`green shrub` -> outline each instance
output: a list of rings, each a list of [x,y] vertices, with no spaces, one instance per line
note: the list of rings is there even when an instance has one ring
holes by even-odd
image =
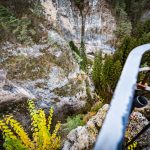
[[[0,40],[1,38],[0,42],[6,41],[6,40],[14,42],[18,42],[27,45],[31,45],[34,43],[39,41],[41,37],[41,30],[39,30],[39,22],[41,22],[44,18],[43,11],[44,13],[42,5],[38,2],[31,2],[27,1],[25,2],[22,0],[17,0],[19,1],[14,3],[12,0],[11,5],[13,6],[10,6],[10,2],[4,2],[3,5],[0,5],[0,33],[1,31]]]
[[[12,30],[17,27],[18,23],[18,21],[19,21],[11,11],[5,7],[1,5],[0,6],[0,32],[1,30],[0,38],[0,42],[2,42],[4,40],[9,38],[10,34],[11,32],[12,34]]]
[[[108,56],[104,59],[106,60],[102,60],[102,56],[101,53],[100,53],[95,56],[95,58],[93,68],[92,74],[92,78],[96,89],[97,94],[101,97],[104,98],[106,103],[108,103],[110,98],[111,98],[112,93],[115,88],[121,73],[122,69],[122,65],[120,61],[121,60],[116,60],[115,62],[113,56]]]
[[[70,47],[72,51],[73,51],[80,56],[80,52],[78,48],[74,43],[73,41],[70,41],[69,44]]]
[[[18,22],[18,26],[13,30],[14,35],[15,34],[18,41],[27,45],[29,45],[33,44],[33,42],[32,35],[33,37],[36,33],[35,30],[30,28],[31,24],[31,20],[28,20],[30,19],[26,17],[22,17]]]
[[[79,64],[81,69],[86,72],[87,70],[88,61],[87,58],[86,53],[85,50],[86,52],[85,46],[83,42],[81,42],[81,46],[79,50],[78,47],[73,43],[75,42],[71,41],[70,40],[69,45],[71,49],[74,53],[74,55]]]
[[[30,10],[32,13],[33,14],[35,15],[33,16],[37,16],[35,17],[40,18],[44,16],[44,10],[42,5],[40,4],[42,3],[37,2],[35,3],[34,3],[32,8],[30,8]]]
[[[67,120],[66,126],[65,130],[69,132],[73,129],[77,128],[79,126],[83,126],[84,124],[83,119],[83,115],[79,115],[81,114],[77,115],[74,117],[68,117]]]
[[[91,99],[92,101],[91,90],[89,84],[89,82],[88,84],[86,80],[86,94],[88,98],[89,103],[92,103]]]

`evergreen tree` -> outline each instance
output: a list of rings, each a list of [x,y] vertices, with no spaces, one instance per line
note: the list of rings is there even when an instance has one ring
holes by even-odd
[[[101,88],[102,82],[102,70],[103,66],[102,61],[102,55],[103,54],[100,53],[96,54],[94,61],[93,69],[92,74],[92,78],[96,88],[97,89],[99,90]]]
[[[111,69],[113,65],[113,60],[112,56],[107,56],[104,63],[103,68],[103,87],[106,88],[110,85],[111,71]]]
[[[112,90],[114,90],[118,81],[119,78],[121,74],[122,68],[122,67],[121,63],[118,59],[112,66],[109,73],[110,74],[109,79],[110,84],[109,82],[110,85]]]
[[[82,60],[80,64],[82,70],[86,72],[87,72],[87,62],[86,49],[84,43],[85,42],[81,42],[80,53],[80,57],[81,55]]]
[[[115,52],[114,57],[115,61],[118,60],[120,61],[122,66],[124,66],[124,65],[129,54],[132,49],[139,45],[137,39],[133,38],[135,37],[126,36],[123,41],[119,47],[119,49]]]

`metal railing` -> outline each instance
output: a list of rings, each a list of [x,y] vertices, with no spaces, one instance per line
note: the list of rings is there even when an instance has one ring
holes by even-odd
[[[110,108],[106,116],[106,118],[103,125],[97,140],[94,150],[121,150],[125,132],[132,106],[134,93],[135,93],[136,86],[138,74],[139,71],[143,70],[139,69],[142,57],[144,53],[150,50],[150,44],[146,44],[135,48],[132,50],[127,59],[121,75],[115,90],[110,106]],[[150,68],[145,68],[148,69]]]

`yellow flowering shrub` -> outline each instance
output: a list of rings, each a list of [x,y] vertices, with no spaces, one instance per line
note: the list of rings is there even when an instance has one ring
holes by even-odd
[[[21,124],[10,115],[5,116],[4,118],[0,120],[0,129],[2,132],[4,140],[4,144],[3,145],[6,150],[56,150],[60,148],[60,136],[58,136],[58,132],[60,128],[60,122],[57,123],[53,132],[51,134],[50,129],[52,121],[53,113],[53,108],[50,109],[50,113],[48,118],[47,120],[44,111],[40,109],[38,110],[35,109],[35,106],[33,101],[29,99],[28,103],[30,114],[32,122],[31,124],[32,128],[31,127],[32,135],[32,139],[30,139],[28,135],[23,128]]]

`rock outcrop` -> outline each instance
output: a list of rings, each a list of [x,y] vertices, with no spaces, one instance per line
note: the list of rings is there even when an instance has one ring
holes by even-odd
[[[1,55],[1,61],[0,68],[5,68],[8,72],[8,78],[21,87],[27,89],[34,95],[37,100],[37,104],[38,108],[49,109],[52,105],[58,113],[62,115],[60,118],[61,119],[65,118],[63,116],[71,112],[77,112],[85,108],[87,101],[86,85],[85,80],[89,77],[85,73],[81,71],[78,64],[74,58],[69,46],[65,40],[59,34],[55,32],[55,33],[51,34],[51,39],[49,43],[41,45],[34,45],[31,47],[24,47],[18,44],[17,46],[8,42],[2,46]],[[91,87],[91,91],[93,90]]]
[[[146,117],[139,112],[133,112],[131,115],[129,120],[129,124],[126,131],[126,136],[125,136],[128,140],[129,141],[139,133],[149,122]],[[150,129],[149,129],[145,132],[136,140],[139,148],[140,149],[148,148],[149,150],[150,146]]]
[[[110,105],[106,104],[100,109],[99,109],[98,113],[89,120],[85,126],[81,126],[73,130],[68,134],[67,139],[65,142],[63,147],[62,150],[81,150],[85,149],[87,150],[91,150],[96,140],[96,138],[104,120],[107,110],[108,112],[109,106]]]
[[[38,107],[47,108],[51,107],[53,105],[61,114],[61,110],[77,112],[77,110],[80,110],[86,106],[88,96],[86,92],[86,84],[85,82],[88,77],[83,73],[81,71],[78,64],[75,59],[69,47],[68,42],[72,40],[78,45],[80,43],[81,37],[82,18],[79,10],[75,4],[73,0],[41,0],[44,11],[47,21],[47,26],[45,27],[44,23],[39,24],[44,32],[41,36],[45,37],[45,31],[47,36],[47,40],[44,40],[43,44],[36,44],[32,46],[24,46],[20,44],[16,43],[5,42],[1,47],[0,56],[1,54],[0,63],[0,68],[8,70],[8,79],[15,83],[21,87],[27,89],[34,95],[37,100]],[[84,14],[87,9],[86,15],[84,15],[85,31],[85,41],[87,52],[88,53],[95,51],[100,49],[112,51],[113,49],[114,31],[116,27],[116,22],[114,16],[112,15],[110,7],[105,0],[100,1],[96,0],[85,0],[85,7]],[[5,86],[5,90],[3,90],[3,95],[7,96],[6,89],[9,87]],[[17,86],[13,85],[15,88],[8,88],[15,91],[16,89],[19,93]],[[10,100],[15,96],[10,94],[9,94]],[[91,92],[93,89],[90,84]],[[17,102],[19,98],[15,98]]]
[[[13,82],[11,83],[7,81],[4,86],[4,80],[1,81],[1,93],[0,97],[2,102],[6,101],[9,102],[13,101],[16,102],[24,98],[30,98],[32,94],[36,99],[36,106],[43,109],[48,110],[52,105],[58,114],[61,120],[62,119],[69,114],[81,112],[86,106],[88,97],[87,91],[86,80],[90,80],[86,74],[80,70],[80,68],[69,46],[68,42],[72,40],[78,46],[80,46],[81,38],[81,34],[82,18],[79,10],[73,0],[41,0],[44,12],[46,17],[44,22],[38,23],[43,33],[40,44],[36,44],[31,46],[27,46],[16,43],[10,43],[8,40],[1,45],[0,56],[0,69],[7,69],[7,78]],[[84,12],[88,9],[86,16],[84,16],[85,22],[85,43],[87,51],[86,52],[94,55],[94,52],[101,49],[111,52],[113,49],[114,31],[116,27],[116,22],[114,16],[112,15],[110,7],[105,0],[100,1],[96,0],[85,0],[85,8]],[[89,87],[91,92],[94,90],[91,81],[88,83],[91,83]],[[19,108],[13,112],[20,112]],[[1,77],[5,79],[5,74]],[[31,95],[26,91],[31,91]]]
[[[84,36],[86,47],[87,53],[89,53],[101,49],[105,51],[109,51],[109,52],[114,50],[113,46],[113,42],[115,38],[114,32],[116,28],[116,21],[114,16],[112,15],[110,6],[108,4],[105,0],[85,0],[84,3],[84,10],[83,10],[85,29],[85,38]],[[80,43],[81,38],[82,18],[82,17],[79,10],[76,6],[73,0],[52,0],[54,1],[48,0],[43,0],[42,4],[44,7],[45,12],[47,19],[54,30],[64,37],[65,40],[70,41],[72,40],[76,42],[76,44]],[[49,35],[53,34],[52,33],[50,29]]]
[[[75,129],[74,129],[68,134],[67,139],[64,143],[62,150],[84,150],[82,149],[90,150],[92,149],[96,140],[96,138],[102,125],[107,112],[109,108],[109,106],[110,105],[106,104],[101,108],[100,108],[96,115],[91,118],[87,123],[85,126],[80,126]],[[134,136],[142,130],[149,122],[141,113],[137,112],[133,112],[130,117],[129,122],[129,124],[127,128],[125,138],[126,136],[127,141],[131,140]],[[138,139],[137,138],[138,146],[140,149],[145,148],[150,148],[150,140],[149,142],[150,136],[150,129],[149,129],[142,135]]]
[[[35,98],[30,92],[19,86],[13,83],[6,79],[6,73],[7,75],[6,71],[2,70],[0,70],[0,106],[1,106],[5,104],[18,102],[24,100],[31,99],[35,99]]]

